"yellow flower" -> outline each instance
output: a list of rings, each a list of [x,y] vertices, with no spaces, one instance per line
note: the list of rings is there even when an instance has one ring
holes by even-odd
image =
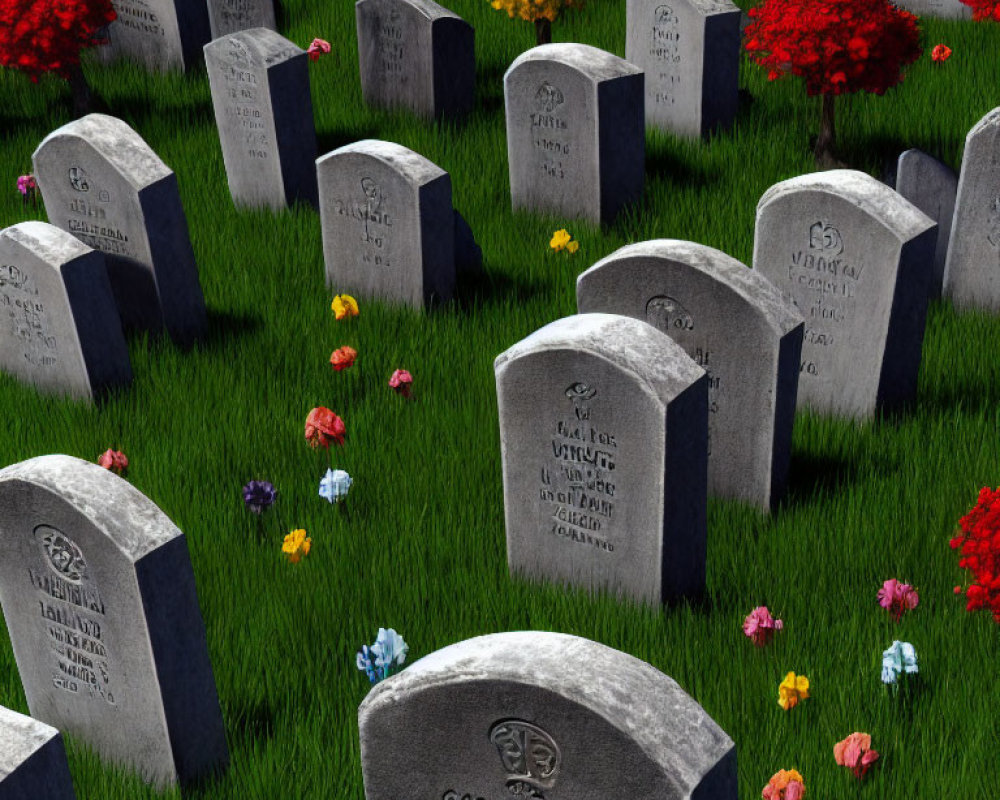
[[[352,296],[344,294],[345,295],[337,295],[332,301],[331,308],[335,313],[337,321],[347,316],[359,316],[358,304]]]
[[[297,529],[285,536],[282,548],[283,553],[287,554],[288,558],[291,563],[298,563],[301,557],[309,553],[311,545],[311,539],[307,538],[305,529]]]
[[[566,245],[566,249],[571,253],[575,253],[579,247],[579,243],[576,241],[571,241]]]
[[[554,233],[550,242],[550,247],[557,251],[562,250],[570,240],[571,236],[564,228]]]
[[[794,672],[788,672],[785,678],[779,686],[779,698],[778,703],[783,709],[788,710],[796,705],[800,699],[805,699],[809,697],[808,689],[809,685],[808,677],[803,676],[796,676]]]

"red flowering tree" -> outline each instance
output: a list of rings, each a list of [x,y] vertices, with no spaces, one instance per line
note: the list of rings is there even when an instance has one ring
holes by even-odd
[[[95,34],[117,17],[110,0],[0,0],[0,65],[25,72],[35,83],[42,74],[52,73],[69,80],[72,90],[75,113],[83,113],[89,106],[90,93],[80,66],[80,50],[100,42]]]
[[[916,17],[885,0],[765,0],[762,4],[749,10],[751,21],[744,33],[744,47],[758,64],[767,68],[769,81],[793,74],[804,78],[808,96],[823,95],[821,125],[814,152],[818,164],[834,165],[834,97],[863,90],[880,95],[903,80],[902,68],[916,60],[922,51]]]
[[[973,9],[973,20],[977,21],[992,20],[1000,22],[1000,3],[995,0],[961,0],[961,2]]]

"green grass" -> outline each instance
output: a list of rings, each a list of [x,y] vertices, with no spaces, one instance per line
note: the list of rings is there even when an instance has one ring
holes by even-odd
[[[354,652],[383,626],[398,630],[410,645],[409,662],[453,642],[498,630],[540,629],[583,635],[644,659],[677,680],[737,743],[740,796],[752,799],[780,767],[800,770],[811,798],[857,798],[856,781],[831,757],[834,743],[856,730],[869,732],[881,757],[860,789],[864,796],[924,800],[995,797],[999,780],[1000,635],[988,613],[968,614],[951,587],[967,580],[947,542],[981,486],[1000,484],[1000,319],[931,304],[916,404],[908,413],[864,424],[797,415],[789,498],[770,519],[738,504],[710,501],[705,602],[653,609],[507,577],[493,357],[537,328],[575,310],[575,276],[624,243],[651,238],[692,239],[750,262],[756,201],[775,182],[814,170],[808,141],[818,130],[819,106],[795,81],[771,83],[744,59],[739,85],[750,93],[733,130],[704,143],[651,132],[647,136],[647,183],[641,204],[604,229],[510,210],[501,77],[516,55],[534,45],[533,27],[491,9],[485,0],[453,0],[448,4],[476,28],[478,101],[475,113],[463,123],[421,123],[409,115],[368,110],[361,102],[352,2],[286,2],[279,18],[283,34],[304,47],[317,35],[333,43],[334,51],[310,67],[320,154],[360,138],[385,138],[416,150],[451,173],[455,206],[468,220],[484,253],[485,279],[461,286],[457,300],[427,315],[362,300],[360,318],[338,324],[329,310],[317,213],[303,206],[277,214],[234,210],[228,193],[204,69],[188,75],[150,76],[128,65],[86,71],[108,111],[131,124],[177,174],[209,313],[210,335],[190,353],[137,334],[128,338],[135,383],[95,407],[45,396],[0,375],[0,406],[6,409],[0,465],[47,453],[69,453],[92,461],[109,446],[128,453],[130,481],[161,507],[187,536],[231,753],[229,771],[185,795],[200,798],[363,798],[356,710],[370,686],[354,665]],[[955,55],[935,66],[926,52],[902,85],[884,95],[838,98],[837,139],[845,161],[876,176],[904,148],[919,146],[957,168],[967,130],[994,105],[1000,25],[924,20],[924,44],[948,43]],[[45,214],[22,204],[13,184],[43,136],[71,119],[68,88],[54,79],[36,85],[6,70],[0,74],[1,227]],[[319,404],[343,415],[349,438],[333,459],[356,479],[345,508],[332,508],[316,495],[326,459],[303,442],[304,417]],[[586,42],[624,56],[625,0],[594,0],[553,25],[554,40]],[[160,796],[133,777],[108,768],[70,740],[70,762],[78,797],[117,800]],[[897,638],[913,643],[920,661],[920,689],[907,705],[885,695],[879,679],[880,653]],[[892,576],[917,585],[921,603],[895,627],[875,601],[878,587]],[[765,603],[787,626],[767,649],[755,649],[740,631],[744,615]],[[241,501],[240,488],[251,478],[272,480],[280,497],[263,521],[263,539]],[[5,631],[0,633],[0,703],[28,713]],[[789,670],[809,676],[812,696],[787,713],[776,704],[778,683]],[[293,566],[279,555],[283,535],[300,526],[313,538],[310,556]],[[414,400],[405,403],[385,386],[397,366],[414,374]],[[355,368],[335,374],[326,363],[332,350],[347,343],[360,352]],[[550,253],[547,240],[564,226],[582,243],[574,256]]]

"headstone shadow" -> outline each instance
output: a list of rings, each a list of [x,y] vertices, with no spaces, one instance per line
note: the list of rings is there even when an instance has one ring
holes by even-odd
[[[859,470],[856,461],[839,456],[822,454],[818,455],[792,451],[786,494],[778,503],[778,513],[787,508],[804,505],[838,493],[847,487],[857,482]]]

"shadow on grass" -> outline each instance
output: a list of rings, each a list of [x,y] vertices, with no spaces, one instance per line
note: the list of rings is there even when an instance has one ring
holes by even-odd
[[[500,271],[487,271],[485,265],[481,271],[458,273],[453,301],[440,307],[445,308],[453,306],[463,313],[477,312],[484,307],[509,304],[522,305],[534,299],[548,288],[542,282],[516,281]]]
[[[859,469],[858,464],[850,460],[835,456],[798,453],[793,452],[790,464],[786,493],[778,503],[776,511],[780,512],[785,509],[813,502],[820,502],[824,496],[834,495],[857,481]]]
[[[274,738],[275,728],[276,710],[269,700],[261,698],[239,698],[230,709],[229,726],[230,736],[234,745],[247,746],[255,742],[259,743]]]

